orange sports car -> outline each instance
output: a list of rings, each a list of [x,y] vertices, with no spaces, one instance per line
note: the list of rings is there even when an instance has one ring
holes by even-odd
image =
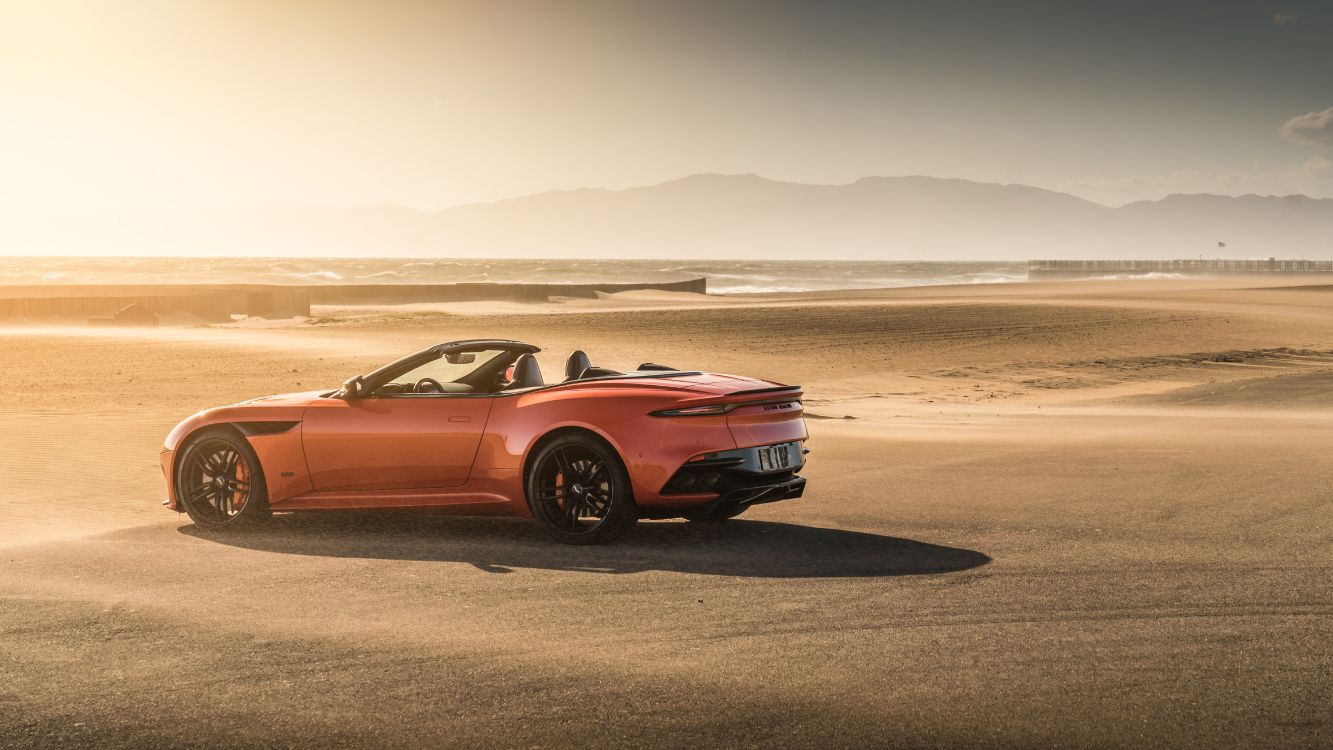
[[[752,378],[681,370],[646,362],[630,373],[594,366],[580,350],[568,357],[562,381],[546,383],[534,357],[537,346],[509,340],[469,340],[439,344],[348,380],[338,390],[269,396],[200,412],[177,425],[167,436],[161,455],[171,509],[186,512],[199,526],[231,526],[263,520],[273,512],[342,509],[440,508],[463,515],[531,515],[558,541],[576,544],[603,542],[623,533],[640,518],[719,520],[734,517],[753,505],[802,496],[806,437],[800,388]]]

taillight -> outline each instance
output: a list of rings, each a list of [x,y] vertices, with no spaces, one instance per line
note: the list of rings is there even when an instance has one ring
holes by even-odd
[[[770,399],[732,402],[727,403],[668,409],[650,412],[650,415],[662,417],[718,415],[725,414],[742,407],[762,407],[764,411],[773,411],[790,409],[800,404],[801,400],[788,397]]]
[[[735,409],[738,404],[715,404],[709,405],[669,409],[650,412],[650,416],[666,417],[720,415]]]

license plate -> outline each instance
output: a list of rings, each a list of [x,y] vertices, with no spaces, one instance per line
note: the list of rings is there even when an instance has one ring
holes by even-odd
[[[791,459],[788,444],[778,445],[758,448],[759,467],[761,471],[775,471],[789,468]]]

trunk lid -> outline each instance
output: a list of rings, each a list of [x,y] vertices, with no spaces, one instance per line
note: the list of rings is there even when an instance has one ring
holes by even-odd
[[[694,408],[720,404],[727,406],[726,423],[738,448],[742,448],[805,440],[808,436],[803,416],[802,389],[798,386],[789,386],[763,380],[730,375],[710,374],[686,375],[664,379],[679,388],[696,392],[700,396],[680,402],[678,408]]]
[[[799,387],[771,387],[762,389],[737,392],[724,397],[726,404],[735,406],[727,413],[727,425],[739,448],[804,440],[808,437],[803,416],[802,392]]]

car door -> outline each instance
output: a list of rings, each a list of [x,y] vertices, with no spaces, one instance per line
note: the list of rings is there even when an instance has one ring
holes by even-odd
[[[423,395],[375,396],[349,400],[334,398],[321,399],[307,408],[302,427],[303,444],[312,483],[316,491],[343,491],[444,488],[462,485],[468,478],[493,402],[493,396]]]

